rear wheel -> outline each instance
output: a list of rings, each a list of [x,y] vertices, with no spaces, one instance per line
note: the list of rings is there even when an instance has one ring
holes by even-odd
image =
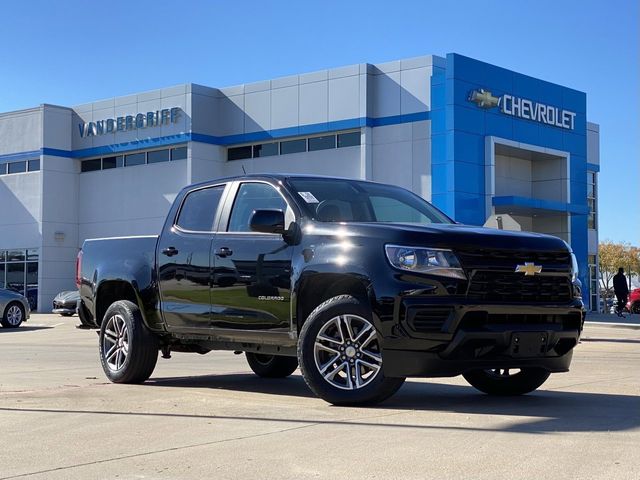
[[[6,328],[18,328],[25,318],[25,312],[24,308],[19,302],[13,302],[9,304],[6,307],[0,322],[1,325]]]
[[[283,378],[289,376],[297,369],[298,365],[297,359],[294,357],[289,357],[246,352],[246,358],[250,367],[254,373],[261,377],[270,378]]]
[[[525,394],[534,391],[546,381],[550,375],[549,371],[539,368],[524,368],[522,369],[498,369],[476,370],[463,374],[463,377],[475,388],[489,395],[506,396],[512,396]]]
[[[159,347],[157,338],[149,331],[143,321],[139,308],[133,303],[129,301],[118,301],[109,306],[101,325],[99,339],[99,350],[102,367],[108,379],[115,383],[141,383],[148,379],[154,370],[157,360]]]
[[[373,324],[371,309],[350,295],[341,295],[328,300],[316,308],[310,315],[301,330],[298,347],[298,360],[305,380],[314,393],[326,401],[336,405],[361,405],[378,403],[393,395],[403,384],[404,378],[386,378],[382,372],[383,356],[379,335]]]
[[[631,307],[631,313],[638,314],[640,314],[640,302],[635,302]]]

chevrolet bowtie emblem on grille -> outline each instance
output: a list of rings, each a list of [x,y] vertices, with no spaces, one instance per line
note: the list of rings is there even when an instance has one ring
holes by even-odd
[[[525,262],[525,265],[517,265],[514,272],[520,273],[524,273],[525,276],[532,276],[541,273],[542,269],[542,266],[536,265],[531,262]]]
[[[481,89],[472,91],[469,97],[469,100],[476,103],[479,107],[487,109],[495,107],[499,105],[500,99],[501,98],[493,96],[491,92]]]

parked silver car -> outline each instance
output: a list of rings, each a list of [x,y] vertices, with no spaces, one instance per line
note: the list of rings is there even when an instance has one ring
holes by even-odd
[[[17,328],[21,323],[29,318],[30,314],[30,308],[28,300],[24,296],[17,292],[5,289],[0,289],[0,314],[2,315],[0,318],[0,324],[6,328]]]
[[[54,298],[53,303],[53,308],[52,313],[59,314],[63,316],[72,316],[76,314],[77,308],[77,304],[80,299],[79,293],[76,289],[72,291],[65,291],[61,292]]]

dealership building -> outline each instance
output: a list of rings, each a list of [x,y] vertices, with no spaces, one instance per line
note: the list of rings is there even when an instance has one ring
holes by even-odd
[[[377,64],[366,63],[223,88],[187,84],[70,107],[44,104],[32,109],[0,113],[0,286],[24,291],[39,311],[50,311],[53,297],[61,290],[74,289],[75,257],[86,238],[158,233],[177,191],[191,183],[242,173],[283,172],[341,176],[396,184],[421,195],[459,222],[480,226],[508,213],[525,230],[560,236],[571,245],[578,258],[586,305],[597,307],[597,173],[599,169],[599,125],[587,121],[586,93],[451,53],[445,57],[428,56]]]

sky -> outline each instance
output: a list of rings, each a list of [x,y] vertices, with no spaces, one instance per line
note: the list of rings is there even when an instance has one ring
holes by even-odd
[[[443,55],[455,52],[525,74],[587,92],[587,120],[600,124],[599,227],[601,240],[625,241],[640,246],[640,126],[638,0],[622,0],[450,1],[243,1],[127,1],[91,2],[71,0],[54,2],[21,0],[0,2],[0,112],[32,107],[44,103],[69,106],[189,82],[222,87],[357,63],[376,63],[430,54]]]

